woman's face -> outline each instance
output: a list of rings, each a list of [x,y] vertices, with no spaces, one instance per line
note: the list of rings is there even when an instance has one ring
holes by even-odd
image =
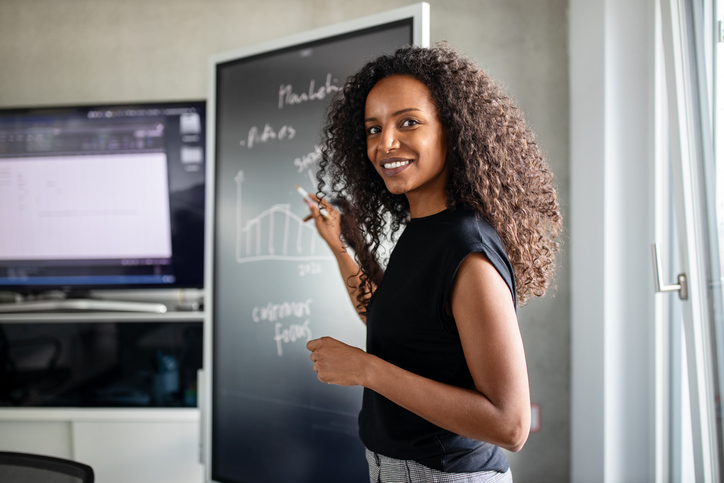
[[[367,96],[365,107],[365,123],[368,157],[384,181],[388,190],[394,194],[406,194],[412,211],[414,203],[442,200],[442,210],[445,202],[446,164],[446,145],[444,132],[428,88],[421,82],[411,77],[398,75],[385,78],[377,83]]]

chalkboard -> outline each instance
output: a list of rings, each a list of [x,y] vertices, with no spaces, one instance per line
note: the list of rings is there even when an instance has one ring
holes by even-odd
[[[334,258],[310,222],[301,221],[309,213],[294,185],[315,193],[321,122],[327,105],[349,75],[357,71],[365,61],[409,43],[426,44],[427,18],[427,6],[422,4],[298,36],[272,45],[214,57],[211,69],[212,91],[209,116],[213,135],[210,168],[209,226],[210,270],[207,274],[207,313],[212,331],[205,372],[211,372],[210,417],[210,469],[206,477],[224,483],[368,482],[364,449],[358,437],[357,419],[362,399],[362,388],[327,385],[318,381],[305,346],[308,340],[328,335],[364,349],[365,327],[352,308]]]

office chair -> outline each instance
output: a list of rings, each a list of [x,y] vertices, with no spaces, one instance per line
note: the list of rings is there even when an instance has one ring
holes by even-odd
[[[7,483],[94,483],[94,473],[91,467],[85,464],[69,460],[48,456],[32,454],[0,451],[0,482]]]

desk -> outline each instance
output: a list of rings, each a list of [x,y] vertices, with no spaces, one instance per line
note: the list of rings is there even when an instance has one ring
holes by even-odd
[[[17,409],[0,409],[0,450],[36,453],[72,459],[88,464],[93,467],[97,481],[104,483],[200,483],[203,479],[203,468],[199,463],[199,410],[194,408],[136,409],[105,409],[43,408]]]

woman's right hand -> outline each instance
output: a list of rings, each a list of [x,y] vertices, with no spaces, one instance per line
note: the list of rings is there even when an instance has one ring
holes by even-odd
[[[346,251],[343,242],[341,241],[340,212],[330,205],[326,199],[321,199],[314,194],[308,194],[309,200],[305,200],[310,210],[310,215],[304,218],[305,222],[311,219],[314,220],[316,229],[320,235],[325,241],[333,252]],[[324,216],[320,211],[320,206],[327,212]]]
[[[341,213],[325,200],[321,199],[314,194],[309,194],[305,200],[310,210],[310,215],[304,218],[304,222],[314,218],[315,225],[319,234],[329,246],[336,259],[344,283],[353,306],[359,315],[362,321],[366,323],[366,316],[362,315],[363,309],[357,299],[357,294],[361,284],[361,272],[355,260],[347,251],[345,245],[341,239]],[[320,212],[320,207],[327,212],[325,216]]]

